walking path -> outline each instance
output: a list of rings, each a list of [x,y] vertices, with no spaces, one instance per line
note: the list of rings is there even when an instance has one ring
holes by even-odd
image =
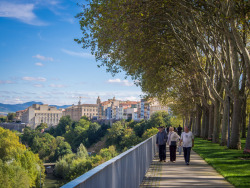
[[[157,188],[172,187],[176,188],[181,187],[190,188],[192,187],[213,188],[217,187],[222,188],[231,188],[235,187],[225,180],[223,176],[218,173],[202,159],[199,155],[192,151],[191,154],[190,165],[188,166],[185,164],[183,154],[181,155],[177,154],[176,163],[169,162],[160,162],[157,154],[151,165],[140,186],[140,188]],[[169,160],[169,151],[167,147],[167,161]]]

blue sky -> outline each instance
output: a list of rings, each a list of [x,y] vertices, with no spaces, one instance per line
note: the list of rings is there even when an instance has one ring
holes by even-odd
[[[125,73],[121,73],[113,77],[106,71],[105,67],[98,68],[94,56],[91,55],[90,50],[81,49],[81,46],[74,42],[74,38],[82,37],[78,19],[73,17],[82,10],[76,3],[85,3],[85,1],[75,0],[0,0],[0,63],[1,67],[0,80],[0,103],[16,104],[31,101],[40,101],[47,104],[63,105],[76,104],[82,95],[82,103],[95,103],[98,95],[103,101],[114,96],[118,99],[125,100],[139,100],[142,93],[140,88],[136,87],[131,79],[124,80]]]

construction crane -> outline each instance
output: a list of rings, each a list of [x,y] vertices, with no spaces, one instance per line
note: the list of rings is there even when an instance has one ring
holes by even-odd
[[[78,106],[79,105],[81,104],[81,100],[82,98],[89,99],[89,97],[79,96],[80,97],[76,97],[74,98],[79,98]]]
[[[75,97],[78,98],[79,98],[78,107],[78,116],[77,114],[78,118],[79,119],[80,119],[82,115],[81,112],[80,107],[81,109],[80,104],[81,106],[81,100],[82,98],[86,98],[86,99],[90,97],[78,96],[80,97]]]

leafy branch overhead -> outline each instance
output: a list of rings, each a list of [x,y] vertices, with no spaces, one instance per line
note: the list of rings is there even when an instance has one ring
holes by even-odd
[[[227,113],[231,111],[230,117],[231,121],[231,134],[230,147],[240,149],[240,136],[241,126],[246,127],[246,115],[241,118],[241,112],[245,111],[244,105],[248,96],[250,77],[249,32],[249,14],[250,10],[249,3],[243,0],[231,0],[225,1],[211,0],[203,1],[171,0],[159,1],[137,0],[132,2],[126,0],[114,1],[92,0],[87,7],[83,7],[83,11],[77,15],[83,34],[82,38],[74,40],[86,48],[90,48],[101,66],[106,66],[108,72],[115,74],[122,70],[135,80],[139,80],[138,84],[147,96],[160,98],[163,102],[171,103],[174,112],[183,115],[189,125],[194,124],[196,135],[208,138],[213,137],[213,142],[220,142],[224,146],[227,141]],[[246,148],[250,149],[250,135],[249,136]],[[227,105],[229,96],[231,105]],[[201,125],[201,117],[204,121]],[[221,140],[218,139],[221,132]]]

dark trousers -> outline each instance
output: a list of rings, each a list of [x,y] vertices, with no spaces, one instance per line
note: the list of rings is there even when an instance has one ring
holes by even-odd
[[[162,145],[159,145],[159,156],[160,160],[166,160],[166,144]]]
[[[190,157],[191,147],[183,147],[184,157],[186,164],[188,162],[189,164],[190,160]]]
[[[176,145],[171,145],[169,146],[170,154],[170,161],[176,161]]]

